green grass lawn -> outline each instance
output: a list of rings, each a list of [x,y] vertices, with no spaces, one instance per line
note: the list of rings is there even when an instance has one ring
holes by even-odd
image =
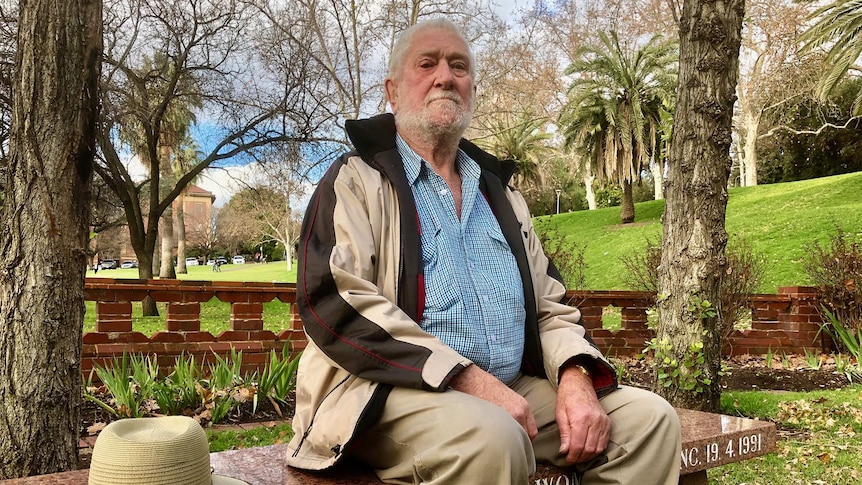
[[[862,432],[862,385],[857,384],[840,390],[807,392],[731,392],[722,395],[722,409],[723,413],[770,420],[777,423],[782,432],[774,453],[742,462],[723,466],[708,471],[709,483],[718,485],[833,484],[862,484],[862,442],[858,439]]]
[[[258,282],[276,282],[283,283],[296,281],[296,262],[295,260],[291,271],[287,271],[287,264],[284,260],[262,264],[256,263],[248,263],[241,265],[228,264],[221,266],[221,271],[217,272],[212,271],[212,267],[204,265],[187,267],[188,274],[177,274],[179,280],[209,281],[235,281]],[[91,270],[86,273],[86,277],[96,277],[126,279],[138,279],[138,269],[112,269],[110,270],[101,270],[96,274]]]
[[[806,253],[805,245],[817,241],[827,243],[839,224],[855,241],[862,237],[862,173],[850,174],[796,182],[731,189],[729,193],[726,228],[731,238],[741,238],[749,243],[764,263],[766,275],[759,291],[772,294],[781,286],[805,285],[810,283],[803,270],[802,261]],[[662,232],[660,219],[664,206],[664,200],[636,204],[636,223],[624,225],[619,224],[619,207],[606,208],[593,211],[582,211],[536,218],[537,228],[547,224],[562,236],[570,236],[574,241],[586,246],[585,259],[587,265],[586,288],[599,290],[614,289],[627,289],[623,277],[625,269],[620,257],[643,249],[648,237],[658,241]]]
[[[224,265],[220,272],[213,272],[210,266],[190,266],[187,274],[177,275],[182,280],[213,281],[296,282],[296,263],[291,271],[287,271],[286,263],[282,261],[262,264]],[[201,330],[209,332],[216,336],[229,328],[230,304],[214,298],[201,304]],[[276,299],[264,304],[264,329],[277,333],[290,328],[290,306]],[[159,317],[143,317],[140,302],[133,302],[132,307],[133,330],[149,335],[165,329],[165,303],[159,303]],[[114,270],[101,270],[96,274],[89,270],[86,276],[91,276],[123,279],[138,279],[137,269],[116,269]],[[85,305],[84,334],[95,330],[95,302],[89,301]]]
[[[731,238],[741,238],[748,242],[764,263],[765,275],[760,292],[773,293],[781,286],[805,285],[811,283],[801,267],[806,245],[816,241],[827,244],[838,224],[854,239],[862,238],[862,172],[797,182],[730,189],[727,213],[727,229]],[[536,227],[551,226],[560,237],[568,237],[585,247],[586,275],[586,290],[628,289],[624,281],[625,268],[620,257],[644,249],[646,238],[659,239],[662,231],[660,219],[664,206],[664,200],[636,204],[636,223],[625,225],[619,224],[619,207],[577,212],[536,218]],[[209,266],[192,266],[179,279],[191,280],[275,282],[296,282],[296,265],[288,272],[285,261],[262,264],[224,265],[221,272],[213,272]],[[216,334],[228,327],[229,305],[212,300],[202,306],[202,329]],[[289,306],[276,301],[265,306],[265,328],[275,331],[287,328],[289,321]],[[148,334],[163,328],[164,318],[140,317],[140,307],[136,304],[134,328]],[[137,269],[100,270],[97,275],[90,271],[86,275],[113,278],[138,278]],[[94,316],[92,302],[88,302],[85,330],[93,328]]]

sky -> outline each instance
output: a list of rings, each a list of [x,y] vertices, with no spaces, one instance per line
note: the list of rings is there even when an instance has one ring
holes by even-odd
[[[213,193],[216,197],[214,205],[221,208],[242,186],[236,180],[249,181],[252,177],[252,168],[246,165],[229,167],[221,169],[209,169],[204,171],[196,185]],[[516,10],[524,6],[529,0],[491,0],[495,5],[496,11],[504,20],[509,21],[513,20]]]

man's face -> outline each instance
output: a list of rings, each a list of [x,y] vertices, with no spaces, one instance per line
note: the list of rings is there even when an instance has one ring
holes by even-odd
[[[429,28],[415,34],[408,50],[404,56],[400,74],[395,78],[387,78],[385,84],[387,95],[400,130],[405,130],[419,136],[462,135],[471,121],[474,105],[475,86],[471,72],[472,68],[468,47],[458,35],[447,29]]]

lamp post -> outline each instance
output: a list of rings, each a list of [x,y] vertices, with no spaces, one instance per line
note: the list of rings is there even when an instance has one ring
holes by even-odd
[[[563,190],[559,189],[555,189],[556,197],[556,214],[560,214],[560,196]]]

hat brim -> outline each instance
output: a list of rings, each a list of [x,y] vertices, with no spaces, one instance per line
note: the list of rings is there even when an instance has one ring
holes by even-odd
[[[241,480],[229,477],[214,474],[211,476],[212,480],[212,485],[250,485],[249,483]]]

